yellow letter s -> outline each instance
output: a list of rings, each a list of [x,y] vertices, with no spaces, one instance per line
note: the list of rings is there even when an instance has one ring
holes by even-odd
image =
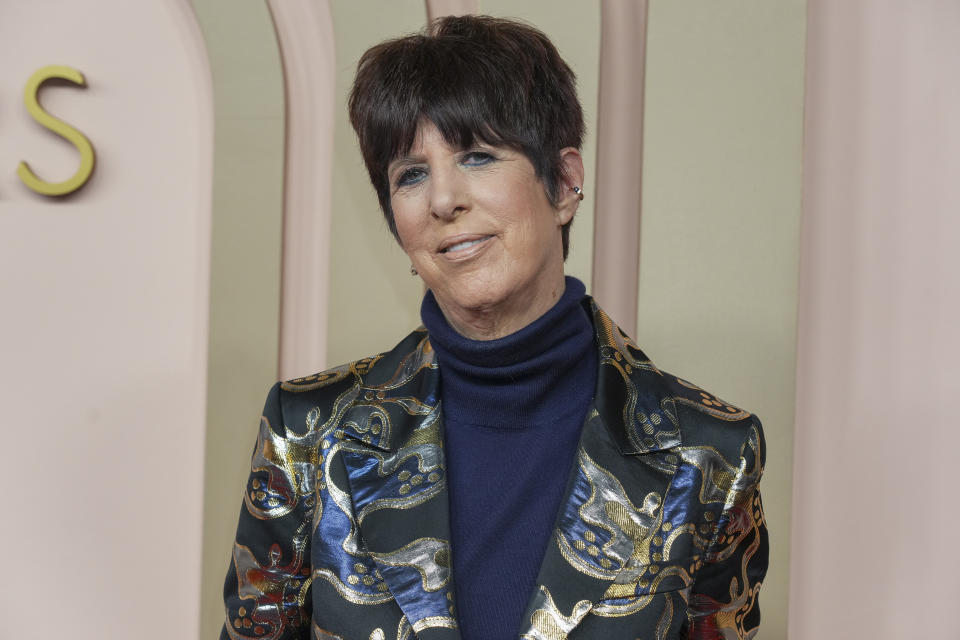
[[[80,166],[74,175],[66,181],[58,183],[51,183],[41,180],[35,175],[26,162],[21,161],[16,172],[27,187],[40,194],[50,196],[61,196],[74,192],[85,184],[94,170],[95,159],[93,147],[88,139],[76,129],[45,111],[39,103],[38,94],[41,85],[48,80],[55,78],[63,79],[82,87],[86,85],[83,74],[75,69],[65,66],[53,65],[42,68],[33,74],[26,84],[24,99],[29,113],[41,125],[71,142],[80,153]]]

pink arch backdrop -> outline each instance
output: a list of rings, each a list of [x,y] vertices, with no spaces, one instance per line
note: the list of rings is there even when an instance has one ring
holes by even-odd
[[[35,640],[65,635],[78,639],[191,637],[200,621],[201,563],[213,139],[213,110],[210,72],[203,38],[187,0],[142,1],[92,0],[88,2],[0,3],[0,270],[0,388],[6,496],[0,536],[7,578],[0,587],[0,637]],[[66,199],[53,200],[27,190],[13,172],[22,158],[50,182],[70,176],[77,167],[77,155],[67,143],[35,125],[23,107],[23,83],[37,69],[54,63],[72,66],[86,75],[87,89],[52,84],[42,90],[41,105],[88,136],[99,160],[90,182]]]
[[[955,246],[960,233],[960,86],[953,71],[960,65],[960,4],[930,0],[910,3],[809,1],[801,292],[799,312],[797,408],[790,637],[796,640],[831,638],[905,639],[958,637],[950,616],[960,597],[960,561],[952,551],[960,521],[956,505],[956,452],[960,447],[953,402],[960,392],[960,338],[956,319],[960,313],[960,258]]]

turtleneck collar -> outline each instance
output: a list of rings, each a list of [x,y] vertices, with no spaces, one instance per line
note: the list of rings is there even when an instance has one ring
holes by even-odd
[[[556,422],[574,406],[582,406],[592,398],[596,380],[596,352],[592,322],[582,303],[586,289],[578,279],[567,276],[564,293],[555,305],[538,319],[513,334],[491,341],[472,340],[457,333],[448,323],[430,291],[426,293],[421,308],[422,320],[427,329],[440,366],[443,409],[446,421],[506,430],[523,429]]]

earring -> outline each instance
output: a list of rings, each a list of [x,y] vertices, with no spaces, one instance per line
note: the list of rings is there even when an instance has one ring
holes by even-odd
[[[583,201],[584,195],[582,190],[580,186],[575,186],[571,189],[579,196],[579,200]]]
[[[410,271],[410,275],[413,276],[417,276],[418,274],[417,270],[416,270],[412,264],[411,263]]]

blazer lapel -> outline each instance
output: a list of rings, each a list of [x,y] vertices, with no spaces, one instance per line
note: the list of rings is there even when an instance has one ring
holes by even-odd
[[[673,450],[682,444],[676,408],[661,373],[625,334],[588,298],[597,335],[600,359],[595,403],[587,417],[561,509],[538,576],[538,586],[528,602],[521,638],[542,639],[565,638],[601,600],[634,597],[647,583],[645,573],[658,571],[651,561],[658,533],[671,526],[662,506],[679,461]]]
[[[416,634],[431,630],[430,637],[460,638],[453,612],[453,585],[451,576],[449,518],[438,391],[439,377],[434,353],[424,331],[418,331],[416,346],[411,349],[407,340],[385,357],[383,363],[363,379],[354,404],[346,410],[342,421],[344,441],[341,450],[350,488],[355,520],[366,548],[375,562],[381,577]],[[392,361],[396,363],[391,375],[376,380],[374,374]]]

